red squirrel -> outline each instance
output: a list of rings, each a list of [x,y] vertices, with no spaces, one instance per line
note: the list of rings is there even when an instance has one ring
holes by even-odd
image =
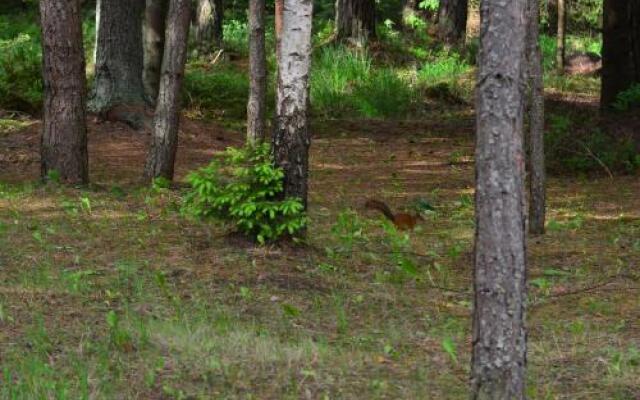
[[[398,213],[393,213],[388,205],[380,200],[370,199],[365,202],[365,208],[377,210],[381,212],[388,219],[392,222],[397,229],[402,230],[412,230],[418,222],[424,218],[420,214]]]

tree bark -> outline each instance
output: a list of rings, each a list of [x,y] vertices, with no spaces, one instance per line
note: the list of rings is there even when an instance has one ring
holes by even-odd
[[[145,19],[143,32],[144,34],[144,61],[143,80],[145,92],[149,103],[155,104],[158,94],[163,53],[164,48],[165,26],[168,5],[167,0],[146,0]]]
[[[311,61],[311,37],[313,4],[312,0],[284,0],[282,11],[282,32],[280,43],[278,66],[279,73],[278,78],[276,106],[276,121],[273,139],[273,148],[276,164],[283,169],[285,173],[283,197],[296,197],[302,201],[306,210],[308,187],[308,163],[310,140],[308,124],[309,73]]]
[[[566,39],[565,24],[566,26],[566,7],[565,0],[557,0],[557,36],[556,61],[557,73],[562,76],[564,73],[565,47]]]
[[[180,92],[182,85],[187,54],[187,45],[191,15],[191,0],[170,0],[167,23],[160,89],[154,117],[151,146],[147,158],[145,173],[145,179],[150,180],[160,177],[172,180],[174,173],[175,156],[177,151],[180,110]]]
[[[523,133],[523,111],[525,64],[525,1],[484,0],[481,5],[481,23],[476,112],[477,116],[476,163],[476,215],[473,335],[473,344],[471,368],[471,399],[525,399],[526,337],[525,322],[526,274],[524,170]]]
[[[468,10],[468,0],[441,0],[438,12],[438,23],[437,25],[439,38],[449,44],[461,43],[465,39]]]
[[[197,10],[195,16],[195,39],[201,52],[205,54],[211,53],[214,48],[223,48],[223,0],[198,0]]]
[[[339,41],[346,41],[360,46],[365,44],[372,38],[376,36],[375,22],[376,24],[375,0],[336,0],[335,11],[336,39]]]
[[[543,234],[545,230],[546,178],[545,169],[544,142],[544,91],[542,58],[539,37],[540,5],[538,0],[528,0],[527,40],[528,74],[530,103],[529,118],[529,167],[530,175],[529,188],[530,192],[529,203],[529,232],[533,234]]]
[[[265,28],[265,0],[250,0],[249,5],[249,28],[250,32],[249,45],[250,93],[247,108],[247,141],[252,144],[264,141],[265,136],[266,98],[266,73]]]
[[[89,104],[90,110],[100,114],[104,114],[117,107],[119,111],[118,118],[139,129],[143,126],[145,100],[143,78],[143,63],[142,16],[145,5],[144,0],[98,0],[97,7],[97,43],[94,87]]]
[[[606,110],[615,102],[619,93],[627,89],[635,82],[640,82],[640,0],[605,0],[604,5],[603,29],[602,74],[601,107]]]
[[[62,182],[74,184],[88,184],[88,164],[86,118],[86,83],[80,5],[78,0],[59,1],[49,0],[41,0],[39,5],[41,20],[43,55],[44,103],[43,129],[41,145],[41,171],[43,179],[47,178],[50,171],[57,171]]]

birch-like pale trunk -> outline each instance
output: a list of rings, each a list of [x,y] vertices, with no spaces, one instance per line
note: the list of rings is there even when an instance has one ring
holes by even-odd
[[[172,181],[174,173],[175,158],[177,149],[180,112],[180,92],[184,76],[184,71],[187,55],[187,44],[191,15],[191,0],[170,0],[167,23],[163,61],[159,92],[154,117],[151,143],[146,162],[145,173],[146,180],[162,177]]]
[[[545,228],[546,182],[544,142],[544,91],[542,58],[539,40],[539,33],[540,5],[539,0],[528,0],[527,45],[529,96],[529,133],[528,137],[529,159],[529,232],[533,234],[544,234]]]
[[[481,24],[476,109],[477,116],[476,161],[476,222],[474,272],[474,300],[471,378],[471,398],[485,400],[516,400],[525,398],[526,341],[525,318],[526,285],[525,200],[524,182],[525,156],[523,148],[524,80],[526,64],[525,49],[526,17],[526,1],[484,0],[481,4]]]
[[[265,41],[265,0],[250,0],[249,5],[249,61],[250,83],[250,90],[247,108],[247,141],[252,144],[264,141],[266,126],[266,85],[267,81]]]
[[[301,199],[306,209],[308,188],[308,164],[310,141],[308,125],[309,75],[311,60],[311,37],[313,4],[312,0],[284,0],[282,10],[282,32],[279,42],[278,57],[278,78],[276,108],[276,119],[273,140],[273,148],[276,164],[283,169],[285,173],[283,197],[295,197]]]

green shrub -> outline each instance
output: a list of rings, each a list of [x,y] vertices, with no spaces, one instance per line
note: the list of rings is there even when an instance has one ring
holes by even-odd
[[[582,173],[605,170],[609,173],[613,171],[632,173],[640,168],[640,154],[636,151],[633,141],[628,138],[618,138],[612,137],[598,129],[587,129],[580,131],[576,131],[573,123],[570,118],[562,115],[551,115],[550,120],[550,127],[545,134],[545,151],[549,166],[572,172],[582,172]]]
[[[640,105],[640,83],[635,83],[627,89],[619,93],[616,97],[616,101],[611,105],[615,110],[623,112],[628,110],[633,107]]]
[[[209,165],[190,174],[188,178],[192,188],[186,195],[183,210],[187,213],[202,219],[215,218],[229,223],[235,226],[243,233],[261,243],[273,241],[285,235],[294,236],[306,226],[306,219],[303,206],[299,198],[278,199],[283,190],[284,173],[282,169],[275,167],[269,146],[265,144],[257,147],[229,148],[223,153],[215,158]]]
[[[435,85],[444,81],[450,81],[456,79],[470,70],[470,66],[456,53],[447,53],[436,57],[433,61],[425,63],[418,72],[418,81],[430,85]]]
[[[355,87],[354,94],[354,99],[357,105],[357,110],[361,116],[369,118],[398,117],[406,115],[409,111],[413,103],[414,95],[414,90],[409,84],[398,76],[394,70],[390,69],[381,69],[372,74],[369,80],[361,82]]]
[[[246,22],[235,20],[230,20],[223,25],[223,34],[225,50],[237,53],[243,55],[248,55],[248,26]]]
[[[36,112],[42,107],[43,91],[43,84],[41,76],[41,64],[42,60],[40,44],[37,39],[27,34],[22,34],[12,39],[0,40],[0,107],[15,110],[30,112]]]
[[[215,70],[210,72],[202,69],[188,68],[185,76],[184,89],[185,107],[193,107],[216,111],[216,114],[220,114],[226,117],[241,119],[245,118],[246,114],[246,107],[249,90],[249,83],[247,75],[241,71],[230,69]]]

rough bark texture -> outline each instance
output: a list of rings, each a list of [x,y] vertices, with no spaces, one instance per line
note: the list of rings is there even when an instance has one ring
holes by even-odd
[[[273,139],[273,148],[276,164],[285,170],[284,188],[284,197],[295,197],[300,198],[306,209],[308,188],[308,163],[310,140],[307,115],[309,92],[309,73],[311,61],[311,36],[313,4],[311,0],[284,0],[282,11],[282,33],[279,46],[277,98],[276,102],[276,124]]]
[[[476,171],[476,220],[474,286],[473,344],[471,374],[471,399],[502,400],[524,399],[526,358],[525,305],[526,294],[525,219],[523,132],[523,109],[525,65],[525,1],[484,0],[481,4],[481,25],[476,110],[477,116]]]
[[[363,45],[376,36],[375,24],[376,20],[375,4],[375,0],[336,0],[335,7],[336,40],[345,41],[358,45]]]
[[[566,7],[565,0],[557,0],[557,34],[556,63],[557,73],[561,76],[564,72],[565,49],[566,37],[566,31],[565,27],[566,23]]]
[[[171,180],[173,178],[175,158],[177,149],[180,112],[180,92],[182,85],[187,54],[187,44],[191,15],[191,0],[170,0],[161,77],[159,94],[154,117],[152,137],[145,170],[145,177],[148,181],[154,178],[161,177]]]
[[[59,173],[62,182],[74,183],[88,183],[88,163],[85,100],[85,87],[86,81],[79,0],[58,1],[54,0],[40,0],[40,7],[43,53],[44,104],[43,129],[41,148],[41,171],[44,179],[52,169]]]
[[[601,106],[605,109],[615,102],[618,94],[627,89],[635,82],[640,82],[640,0],[605,0],[604,5],[603,36],[603,51]]]
[[[146,0],[145,18],[144,27],[144,62],[143,79],[145,94],[150,103],[155,104],[158,93],[163,52],[164,48],[165,23],[168,5],[168,0]]]
[[[249,45],[250,93],[247,108],[247,141],[254,144],[263,141],[265,137],[266,95],[266,63],[265,40],[265,0],[250,0],[249,5],[249,28],[250,32]]]
[[[529,204],[529,231],[533,234],[543,234],[545,230],[546,177],[545,172],[544,141],[544,92],[542,60],[541,50],[539,42],[539,23],[540,17],[539,13],[540,7],[539,0],[528,0],[527,46],[529,93],[529,134],[528,138],[529,150],[529,168],[530,176],[529,187],[530,191]]]
[[[222,48],[223,36],[223,0],[197,0],[197,9],[195,15],[195,39],[201,52],[206,53],[210,53],[214,47],[218,48]]]
[[[441,0],[438,12],[438,23],[437,25],[439,37],[445,42],[450,44],[462,42],[465,38],[468,12],[468,0]]]
[[[90,111],[103,114],[116,107],[127,111],[121,113],[122,119],[139,129],[143,124],[142,112],[145,104],[143,78],[143,52],[142,29],[142,16],[145,6],[144,0],[99,0],[97,4],[98,13],[96,58],[94,87],[89,104]]]

